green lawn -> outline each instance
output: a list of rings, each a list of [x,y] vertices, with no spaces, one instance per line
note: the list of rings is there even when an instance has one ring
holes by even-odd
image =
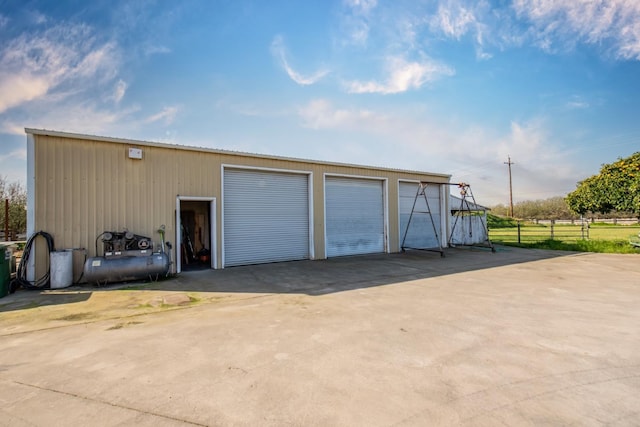
[[[584,239],[580,225],[554,225],[553,230],[553,239],[551,233],[551,227],[547,225],[526,224],[520,226],[520,246],[550,249],[571,250],[598,252],[629,253],[640,253],[640,250],[629,244],[629,240],[637,240],[640,232],[640,225],[627,226],[621,225],[591,224],[588,231],[588,240]],[[518,245],[518,227],[494,227],[489,230],[490,239],[495,243]]]

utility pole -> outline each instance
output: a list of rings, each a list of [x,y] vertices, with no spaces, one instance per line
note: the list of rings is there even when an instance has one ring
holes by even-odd
[[[4,231],[5,241],[9,242],[9,199],[5,199],[5,222]]]
[[[509,213],[510,211],[510,217],[513,218],[513,202],[512,181],[512,174],[511,165],[515,163],[511,162],[510,156],[508,156],[508,162],[504,162],[504,164],[508,165],[509,177],[509,181],[510,201],[510,208]]]

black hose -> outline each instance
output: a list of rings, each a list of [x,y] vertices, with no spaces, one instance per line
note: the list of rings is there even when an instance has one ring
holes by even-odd
[[[50,287],[50,253],[55,251],[54,241],[52,236],[44,231],[40,231],[35,233],[30,237],[25,245],[22,258],[16,273],[16,278],[10,283],[10,292],[14,292],[21,287],[26,289],[39,290]],[[27,279],[27,268],[33,249],[35,240],[39,236],[43,237],[47,244],[48,253],[47,254],[47,270],[45,274],[32,282]]]

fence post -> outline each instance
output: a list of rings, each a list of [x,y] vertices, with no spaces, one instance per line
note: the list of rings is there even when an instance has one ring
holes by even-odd
[[[519,220],[517,223],[517,234],[518,244],[521,244],[521,224]]]
[[[551,240],[554,240],[554,227],[555,221],[553,218],[550,222],[550,229],[551,227],[550,234],[551,232],[550,236]]]

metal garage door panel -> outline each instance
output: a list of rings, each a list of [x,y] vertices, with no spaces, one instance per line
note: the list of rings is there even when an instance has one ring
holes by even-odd
[[[414,213],[408,232],[407,225],[418,189],[418,183],[413,183],[401,182],[399,186],[400,245],[407,231],[404,247],[411,248],[435,248],[440,246],[428,214],[422,213]],[[426,192],[430,210],[433,218],[433,222],[440,235],[441,221],[440,185],[427,185]],[[420,195],[416,201],[415,212],[427,212],[427,207],[424,196]]]
[[[233,169],[225,169],[224,176],[224,240],[225,266],[231,266],[304,259],[309,259],[309,211],[308,176],[304,174],[295,174]]]
[[[325,181],[327,257],[384,252],[384,210],[383,187],[382,181],[374,180],[327,177]]]

